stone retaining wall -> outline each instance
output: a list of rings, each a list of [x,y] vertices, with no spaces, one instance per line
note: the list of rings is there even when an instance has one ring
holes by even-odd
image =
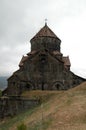
[[[0,118],[3,118],[9,116],[13,116],[18,114],[24,111],[34,107],[38,105],[39,103],[39,101],[38,100],[34,100],[22,97],[18,96],[4,96],[0,98]]]

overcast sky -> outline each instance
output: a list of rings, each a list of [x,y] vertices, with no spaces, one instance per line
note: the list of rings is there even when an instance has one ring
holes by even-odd
[[[62,41],[61,46],[61,51],[65,57],[66,56],[69,55],[71,63],[71,69],[74,73],[84,77],[86,78],[86,27],[86,0],[0,0],[0,76],[11,76],[13,72],[17,70],[18,69],[18,65],[23,55],[27,54],[30,50],[30,39],[44,26],[46,17],[48,20],[48,25]]]

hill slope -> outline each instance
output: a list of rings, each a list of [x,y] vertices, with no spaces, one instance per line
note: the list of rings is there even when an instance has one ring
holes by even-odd
[[[0,123],[0,130],[17,130],[17,126],[21,124],[22,122],[27,126],[27,130],[86,130],[86,82],[84,82],[84,83],[75,88],[72,89],[67,91],[32,91],[24,93],[23,96],[25,96],[31,98],[40,98],[42,103],[42,104],[35,108],[19,115],[13,118],[8,120],[4,120],[4,121]]]

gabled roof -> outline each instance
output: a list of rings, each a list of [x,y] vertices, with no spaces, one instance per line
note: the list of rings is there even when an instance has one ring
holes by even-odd
[[[69,66],[71,66],[70,60],[68,55],[67,57],[63,57],[63,59],[64,65]]]
[[[56,51],[51,52],[55,55],[62,55],[62,53],[56,50]]]
[[[30,56],[28,55],[33,55],[37,53],[37,51],[35,50],[30,52],[26,55]]]
[[[56,35],[47,25],[46,23],[45,26],[42,28],[40,30],[31,40],[38,37],[49,37],[58,38],[60,40]]]
[[[28,56],[23,56],[19,64],[19,66],[23,66],[24,60],[25,62],[28,58]]]

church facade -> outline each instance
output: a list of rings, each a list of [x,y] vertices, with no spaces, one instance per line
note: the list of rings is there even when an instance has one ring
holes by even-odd
[[[4,92],[5,94],[12,95],[19,95],[23,92],[29,90],[27,91],[34,90],[67,90],[71,88],[76,86],[85,81],[85,79],[76,75],[72,72],[70,70],[71,65],[70,60],[68,56],[63,56],[62,52],[61,51],[61,41],[47,25],[45,22],[45,26],[30,40],[31,44],[31,52],[30,52],[25,56],[23,56],[19,64],[19,70],[18,70],[15,72],[13,74],[8,80],[8,86]]]

